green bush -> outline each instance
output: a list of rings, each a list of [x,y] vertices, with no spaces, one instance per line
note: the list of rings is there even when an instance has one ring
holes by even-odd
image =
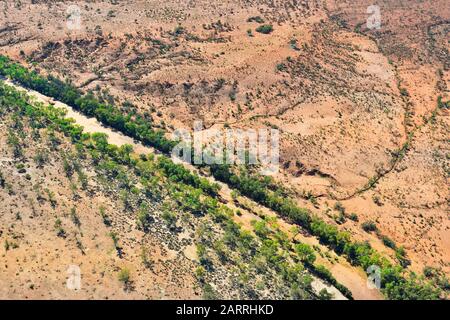
[[[256,31],[260,33],[267,34],[269,34],[273,32],[273,30],[274,30],[272,25],[269,25],[265,24],[267,25],[262,25],[256,28]]]
[[[318,296],[319,300],[331,300],[333,298],[333,294],[329,293],[326,288],[324,288],[319,292]]]
[[[388,237],[386,236],[382,236],[381,239],[383,243],[385,246],[395,250],[396,249],[396,245],[394,241]]]
[[[385,285],[384,291],[389,298],[393,300],[435,300],[440,299],[440,290],[433,287],[430,283],[424,282],[424,280],[413,273],[412,272],[408,278],[402,278],[397,282],[390,282]]]
[[[377,230],[377,227],[375,222],[371,221],[365,221],[367,222],[363,222],[361,226],[364,231],[368,232],[372,232]]]
[[[125,291],[130,289],[131,282],[131,278],[129,269],[125,268],[123,268],[119,271],[118,276],[118,280],[123,283]]]
[[[286,70],[287,68],[285,64],[283,63],[278,63],[276,67],[277,71],[282,72]]]
[[[267,227],[267,223],[263,220],[259,221],[252,221],[252,223],[254,230],[255,234],[261,238],[267,238],[270,232],[269,228]]]
[[[309,245],[301,243],[302,244],[299,244],[295,245],[295,251],[300,261],[307,263],[308,265],[312,265],[315,262],[316,258],[314,251]]]

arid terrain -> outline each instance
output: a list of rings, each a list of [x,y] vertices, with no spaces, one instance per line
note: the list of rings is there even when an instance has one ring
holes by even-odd
[[[450,6],[446,0],[378,1],[381,23],[378,29],[368,26],[370,0],[221,0],[168,0],[82,1],[0,0],[0,53],[44,75],[52,75],[68,81],[84,92],[91,92],[105,101],[119,105],[123,113],[133,112],[145,115],[155,127],[170,133],[179,128],[192,130],[194,121],[201,120],[206,128],[270,128],[279,130],[281,167],[275,179],[298,204],[358,241],[366,241],[391,261],[399,261],[408,270],[420,274],[430,268],[446,276],[450,275],[450,240],[449,191],[450,139],[448,107],[440,108],[437,101],[449,101],[450,62],[449,53]],[[41,142],[28,138],[26,170],[18,164],[7,141],[14,118],[2,117],[0,140],[2,144],[0,171],[10,187],[0,189],[0,242],[17,243],[17,248],[0,249],[0,298],[151,298],[201,298],[205,288],[198,279],[199,242],[202,222],[178,219],[183,232],[174,235],[162,219],[167,204],[154,201],[145,210],[154,211],[157,218],[150,232],[142,232],[122,201],[120,186],[103,184],[88,160],[81,161],[89,178],[89,187],[74,194],[74,178],[66,176],[64,154],[74,152],[69,140],[62,139],[58,151],[43,146],[47,132]],[[328,268],[336,279],[350,290],[356,299],[381,299],[381,293],[367,288],[364,270],[349,263],[306,232],[292,235],[290,223],[280,219],[277,227],[291,235],[291,240],[309,244],[316,250],[317,260]],[[223,263],[208,277],[208,283],[225,298],[290,298],[283,284],[271,276],[264,280],[279,289],[264,291],[255,284],[242,288],[231,280],[233,267]],[[240,212],[233,219],[247,230],[262,216],[277,218],[277,213],[244,197],[237,197],[224,185],[220,194],[221,202]],[[66,288],[67,267],[72,264],[81,265],[84,284],[82,292],[68,292]],[[153,151],[108,128],[109,142],[118,145],[130,142],[138,155]],[[89,119],[69,113],[88,132],[107,130]],[[124,290],[116,275],[125,268],[131,272],[133,290]],[[40,167],[32,161],[40,149],[48,149],[51,161]],[[116,255],[110,232],[117,233],[124,256]],[[67,234],[64,238],[55,234],[55,222],[58,218]],[[142,255],[151,255],[152,269],[142,264]],[[315,277],[315,293],[325,285]],[[108,227],[99,212],[104,212],[111,220]],[[328,286],[336,298],[343,298],[333,286]],[[258,27],[271,25],[269,32],[259,32]],[[80,224],[74,222],[74,209],[79,217]],[[140,200],[130,210],[139,211]],[[73,17],[74,4],[80,15]],[[207,220],[213,230],[220,227]]]

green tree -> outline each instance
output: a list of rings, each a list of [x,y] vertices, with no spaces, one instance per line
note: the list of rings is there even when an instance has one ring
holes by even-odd
[[[305,264],[313,265],[316,259],[316,257],[314,251],[309,245],[302,243],[295,245],[295,251],[300,261],[307,263]]]

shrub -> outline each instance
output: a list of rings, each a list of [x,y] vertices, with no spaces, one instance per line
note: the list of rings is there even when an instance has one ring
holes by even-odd
[[[345,209],[341,202],[336,202],[334,206],[334,209],[340,213],[344,215],[345,215]]]
[[[207,283],[206,282],[203,286],[203,298],[206,300],[217,300],[218,298],[217,294],[211,285]]]
[[[291,39],[289,43],[291,48],[297,51],[301,50],[300,49],[298,46],[298,41],[295,39]]]
[[[331,300],[333,298],[333,294],[329,293],[326,288],[324,288],[319,292],[318,296],[319,300]]]
[[[81,223],[75,208],[73,206],[70,211],[70,215],[71,219],[75,226],[77,226],[79,228],[81,225]]]
[[[247,22],[251,22],[264,23],[264,19],[260,16],[253,16],[249,18],[248,17]]]
[[[206,271],[204,267],[202,266],[198,266],[195,271],[195,274],[197,278],[200,282],[203,282],[205,279]]]
[[[123,268],[119,271],[118,276],[118,280],[123,283],[124,287],[126,290],[129,289],[130,283],[130,273],[129,269],[125,268]]]
[[[406,268],[407,267],[411,264],[411,262],[407,257],[406,251],[405,250],[403,246],[401,246],[396,249],[396,257],[402,267]]]
[[[36,165],[38,168],[42,168],[45,163],[49,160],[48,154],[43,150],[38,150],[33,158],[34,162],[35,160]]]
[[[55,222],[54,226],[57,233],[57,236],[60,237],[65,238],[66,234],[64,229],[62,227],[62,222],[58,217],[55,221]]]
[[[6,182],[5,178],[4,177],[2,172],[0,170],[0,186],[1,188],[5,188]]]
[[[351,292],[348,288],[337,282],[337,281],[328,269],[322,265],[317,265],[319,266],[314,266],[313,271],[316,275],[323,279],[327,281],[334,286],[346,297],[351,300],[353,299],[352,293]]]
[[[218,191],[220,190],[220,186],[214,183],[210,183],[207,179],[201,178],[197,175],[191,173],[190,171],[179,164],[175,164],[172,160],[166,157],[162,156],[158,158],[158,167],[164,171],[165,175],[174,181],[181,182],[203,190],[206,193],[213,196],[217,195]]]
[[[273,30],[274,30],[272,25],[269,25],[265,24],[267,25],[262,25],[256,28],[256,31],[263,34],[269,34],[273,32]]]
[[[409,97],[409,91],[408,93],[407,89],[403,88],[400,89],[400,94],[405,97]]]
[[[269,228],[268,228],[266,223],[264,220],[258,221],[254,220],[253,222],[252,220],[252,226],[253,224],[255,234],[261,238],[265,239],[266,238],[267,238],[270,232]]]
[[[113,241],[114,246],[116,250],[117,251],[119,256],[121,256],[121,251],[122,249],[119,244],[119,238],[117,233],[113,231],[109,233],[109,235]]]
[[[278,63],[276,67],[277,71],[282,72],[286,70],[287,68],[285,64],[283,63]]]
[[[167,225],[170,229],[174,229],[176,228],[176,224],[177,218],[175,214],[167,210],[162,214],[162,217],[166,223]]]
[[[430,278],[434,277],[436,272],[435,268],[429,266],[425,266],[423,270],[423,273],[425,277]]]
[[[377,230],[377,227],[375,222],[371,221],[365,221],[367,222],[363,222],[362,225],[361,224],[363,230],[367,232],[372,232]]]
[[[383,206],[383,202],[381,200],[379,196],[375,195],[372,198],[373,202],[378,206]]]
[[[388,237],[386,236],[382,236],[381,241],[382,239],[382,241],[385,246],[395,250],[396,249],[396,245],[394,241]]]
[[[103,223],[107,226],[111,226],[111,221],[108,215],[106,214],[105,209],[104,207],[100,207],[99,212],[100,210],[100,216],[102,217]]]
[[[137,213],[137,224],[138,228],[139,228],[145,232],[147,232],[153,219],[150,214],[147,207],[143,205],[141,205],[141,206]]]
[[[173,31],[174,35],[180,35],[184,33],[185,33],[185,28],[181,26],[177,26],[174,31],[174,33]]]
[[[153,266],[153,262],[151,258],[148,253],[147,249],[144,247],[142,247],[141,254],[141,259],[143,264],[146,268],[150,268],[150,270]]]
[[[315,262],[316,258],[314,251],[309,245],[301,243],[302,244],[297,244],[295,247],[295,251],[300,261],[304,262],[310,265],[311,265]]]
[[[316,267],[315,265],[314,271],[319,277],[326,280],[332,284],[334,284],[336,281],[332,274],[331,273],[325,266],[321,265],[317,265]]]
[[[400,282],[391,282],[387,284],[383,291],[390,299],[395,300],[436,300],[440,298],[440,290],[435,288],[429,283],[423,281],[423,280],[413,273],[412,272],[407,279],[403,278]]]

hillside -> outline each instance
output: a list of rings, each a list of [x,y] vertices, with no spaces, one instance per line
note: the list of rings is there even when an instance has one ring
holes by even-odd
[[[409,295],[384,288],[381,292],[367,289],[365,271],[372,261],[386,270],[400,266],[399,276],[409,280],[411,271],[444,290],[440,297],[446,296],[450,266],[450,228],[448,212],[449,127],[448,116],[448,36],[450,13],[446,1],[412,1],[407,6],[393,1],[380,1],[382,29],[369,30],[366,25],[368,1],[144,1],[132,0],[120,2],[112,1],[0,1],[0,52],[46,79],[47,74],[69,82],[68,87],[56,84],[59,94],[30,80],[27,71],[11,71],[4,61],[0,73],[22,87],[42,92],[41,100],[64,108],[89,134],[99,131],[109,135],[108,142],[117,146],[132,145],[131,163],[119,161],[121,169],[100,166],[89,154],[77,154],[81,142],[67,137],[44,126],[41,140],[34,137],[33,118],[20,119],[9,100],[3,102],[2,141],[21,141],[23,154],[17,155],[11,143],[3,144],[1,169],[3,180],[1,241],[5,243],[6,266],[0,270],[4,297],[137,298],[192,298],[219,295],[224,298],[317,298],[324,285],[337,298],[349,297],[348,289],[356,299],[405,298]],[[174,146],[169,134],[179,128],[192,129],[195,120],[202,120],[206,128],[278,128],[281,138],[281,171],[270,180],[259,177],[253,168],[184,167],[207,180],[173,180],[180,172],[157,161]],[[76,260],[83,265],[82,272],[90,275],[81,294],[65,292],[66,265]],[[248,261],[245,250],[238,253],[227,238],[237,225],[262,247]],[[204,213],[204,196],[226,208],[226,222]],[[66,9],[76,3],[81,11],[81,28],[68,30]],[[66,89],[81,96],[90,93],[100,103],[86,108],[62,93]],[[122,269],[130,270],[133,291],[121,284],[117,277]],[[148,161],[155,177],[144,177],[134,167]],[[148,199],[141,194],[150,184],[159,191],[158,197]],[[145,213],[153,220],[148,231],[136,220]],[[314,263],[310,264],[297,250],[313,251]],[[194,203],[183,204],[187,192],[193,192]],[[142,255],[152,258],[151,268],[142,263]],[[55,224],[64,229],[65,237],[57,235]],[[58,147],[52,147],[48,139],[58,139]],[[101,214],[110,218],[110,225],[105,225]],[[296,278],[296,286],[289,285],[293,273]],[[33,158],[46,158],[41,166]],[[52,293],[54,281],[61,287]],[[274,252],[281,259],[270,261]],[[74,167],[68,175],[64,168]],[[8,280],[19,273],[17,281]]]
[[[57,109],[48,104],[31,100],[22,89],[2,83],[0,87],[5,148],[2,163],[2,200],[5,204],[2,235],[5,246],[5,268],[1,277],[4,284],[3,298],[71,298],[120,299],[126,298],[169,299],[191,299],[196,297],[236,299],[273,298],[311,298],[320,296],[322,288],[337,298],[343,298],[340,292],[308,271],[301,263],[302,255],[297,256],[289,243],[280,242],[289,236],[281,231],[273,219],[264,236],[256,237],[250,225],[243,229],[231,219],[236,213],[207,194],[205,190],[216,190],[216,185],[200,179],[201,187],[195,188],[186,182],[195,177],[163,156],[155,157],[152,149],[136,145],[144,153],[136,154],[130,144],[108,145],[106,133],[88,133],[72,120],[64,120],[65,109]],[[65,280],[69,269],[74,263],[82,270],[83,288],[78,291],[67,290]],[[274,262],[290,257],[281,267]],[[120,276],[125,270],[128,276],[125,280]],[[11,284],[7,282],[11,276],[17,279]],[[252,213],[242,209],[239,215]],[[277,245],[284,245],[279,254]]]

